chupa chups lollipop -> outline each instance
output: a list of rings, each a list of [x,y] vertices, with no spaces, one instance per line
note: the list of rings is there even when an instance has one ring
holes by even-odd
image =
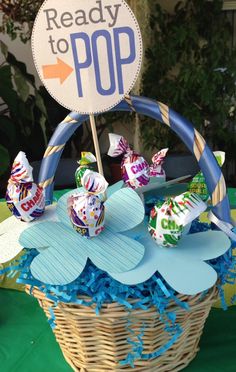
[[[164,162],[166,156],[169,149],[167,148],[161,150],[152,157],[152,164],[150,167],[150,176],[164,179],[164,182],[166,179],[166,175],[164,170],[162,166]]]
[[[97,161],[95,156],[90,152],[82,152],[81,155],[81,160],[77,163],[80,165],[77,169],[75,175],[76,184],[77,188],[78,188],[82,186],[82,182],[81,181],[83,176],[86,171],[91,169],[91,164],[96,162]]]
[[[10,179],[9,178],[6,194],[6,199],[7,205],[10,210],[15,217],[23,221],[28,222],[40,217],[44,213],[45,207],[45,199],[43,189],[34,183],[33,184],[32,168],[29,163],[24,152],[20,152],[15,159],[12,167]]]
[[[98,173],[88,170],[86,170],[83,177],[81,181],[83,186],[86,191],[75,194],[68,198],[67,204],[69,216],[72,224],[75,230],[84,237],[91,238],[99,235],[104,229],[104,224],[105,210],[104,201],[102,200],[102,196],[106,191],[108,184],[103,176]]]
[[[199,195],[202,200],[206,202],[207,201],[211,198],[210,197],[207,186],[205,180],[205,178],[202,172],[198,172],[200,173],[197,173],[189,184],[188,189],[191,192],[193,192]],[[225,152],[219,151],[215,151],[217,152],[213,152],[220,167],[222,167],[225,161]]]
[[[145,186],[149,183],[150,177],[150,169],[149,165],[145,159],[140,155],[131,149],[126,139],[119,135],[110,133],[109,136],[110,143],[110,147],[108,153],[108,155],[112,157],[116,157],[124,154],[124,157],[121,163],[122,178],[126,185],[132,189],[136,189],[140,187]]]
[[[184,231],[184,227],[190,223],[202,213],[207,207],[205,203],[201,199],[198,195],[188,192],[186,192],[174,198],[170,198],[164,202],[158,202],[156,206],[152,210],[150,216],[149,224],[148,228],[151,235],[158,245],[161,245],[165,247],[173,247],[177,245]]]

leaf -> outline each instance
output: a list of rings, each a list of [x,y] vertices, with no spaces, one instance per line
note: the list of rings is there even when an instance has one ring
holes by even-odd
[[[15,142],[16,132],[14,124],[10,118],[6,116],[2,115],[0,115],[0,135],[6,136],[9,143],[11,145]]]
[[[0,176],[4,174],[7,170],[10,164],[10,158],[9,153],[7,149],[1,145],[0,146]]]
[[[26,102],[29,96],[30,92],[30,88],[26,80],[19,69],[14,67],[15,73],[13,76],[14,80],[17,90],[18,95],[20,96],[24,103],[25,102]]]
[[[42,96],[40,95],[36,89],[35,90],[35,103],[38,109],[43,113],[46,118],[47,116],[47,112],[46,107],[43,100]]]
[[[19,120],[22,124],[23,128],[24,127],[26,123],[32,127],[33,127],[35,121],[34,114],[34,107],[35,103],[33,98],[34,97],[30,96],[29,97],[26,103],[25,103],[21,101],[19,103],[19,112],[20,116]]]
[[[39,120],[40,125],[43,133],[44,143],[46,148],[48,142],[47,137],[46,121],[46,117],[43,115],[42,114]]]
[[[7,58],[8,50],[8,48],[6,44],[0,40],[0,47],[1,51],[5,58]]]
[[[28,82],[34,87],[35,85],[35,79],[33,75],[28,73],[27,70],[26,65],[22,62],[18,61],[14,55],[12,53],[8,52],[7,58],[6,58],[8,63],[15,69],[16,68],[17,68]]]
[[[15,93],[14,88],[11,79],[12,75],[11,68],[9,65],[7,65],[0,68],[0,96],[2,99],[13,113],[17,114],[18,105],[18,101],[19,99],[16,92]]]

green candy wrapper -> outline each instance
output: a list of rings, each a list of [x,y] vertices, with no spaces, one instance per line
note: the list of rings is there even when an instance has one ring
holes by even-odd
[[[171,247],[176,246],[181,237],[183,230],[183,225],[178,225],[170,214],[168,210],[171,205],[171,199],[166,202],[158,202],[156,206],[151,211],[148,229],[152,237],[156,243],[165,247]]]
[[[202,172],[198,172],[200,173],[197,173],[189,184],[188,189],[190,192],[198,194],[201,199],[205,202],[209,201],[210,197],[207,186],[205,180],[205,178]],[[225,161],[225,152],[219,151],[215,151],[214,154],[218,163],[220,167],[222,167]]]
[[[92,169],[91,164],[96,162],[96,157],[90,152],[82,152],[81,155],[81,160],[77,163],[80,165],[77,169],[75,173],[75,179],[77,188],[82,187],[82,183],[81,181],[86,171]]]
[[[207,207],[205,203],[201,199],[198,195],[188,192],[186,192],[174,198],[169,198],[164,202],[158,202],[156,206],[151,211],[148,229],[152,237],[158,245],[165,247],[175,247],[178,243],[184,233],[186,234],[190,226],[189,224],[203,212]]]

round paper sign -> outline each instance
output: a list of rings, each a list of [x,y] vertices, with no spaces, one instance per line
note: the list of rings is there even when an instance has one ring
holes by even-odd
[[[69,109],[81,113],[91,114],[106,111],[117,105],[131,90],[138,76],[141,67],[142,55],[142,41],[140,29],[135,16],[124,0],[46,0],[41,7],[35,22],[32,37],[32,46],[34,61],[41,80],[49,92],[60,104]]]

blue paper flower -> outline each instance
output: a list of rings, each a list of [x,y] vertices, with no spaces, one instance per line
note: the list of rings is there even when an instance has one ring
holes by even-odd
[[[171,248],[164,248],[156,244],[147,231],[147,221],[143,221],[144,209],[141,201],[136,193],[129,189],[121,189],[122,182],[108,188],[108,199],[106,203],[106,229],[100,236],[89,240],[83,238],[73,230],[71,223],[67,214],[66,199],[76,191],[65,194],[59,201],[57,207],[57,220],[52,206],[42,222],[37,222],[29,224],[23,224],[26,229],[20,236],[20,242],[23,247],[30,248],[35,248],[41,253],[32,261],[31,270],[34,277],[42,282],[52,284],[63,284],[70,283],[80,275],[86,264],[88,257],[99,268],[107,272],[115,279],[124,284],[133,285],[144,282],[150,278],[155,272],[159,272],[169,285],[178,292],[188,295],[193,295],[209,288],[214,285],[217,279],[217,273],[206,261],[217,258],[225,253],[230,247],[230,241],[226,235],[219,231],[212,231],[190,234],[182,238],[177,247]],[[19,250],[17,245],[7,258],[13,258]],[[0,253],[0,257],[6,255],[4,248]],[[1,238],[7,234],[4,233]]]
[[[81,236],[73,229],[67,213],[67,199],[75,190],[65,195],[58,201],[57,210],[59,222],[51,222],[39,223],[29,228],[22,233],[20,237],[20,244],[26,248],[35,248],[41,253],[33,260],[30,268],[33,276],[37,279],[45,283],[57,285],[63,285],[74,281],[83,271],[87,262],[88,258],[99,268],[109,273],[121,273],[135,268],[142,259],[144,254],[144,247],[141,243],[120,233],[132,229],[143,221],[144,215],[144,208],[141,200],[137,194],[132,190],[128,189],[121,189],[112,194],[105,203],[105,231],[95,238],[87,239]],[[114,189],[120,188],[122,184],[118,184],[113,188],[109,188],[109,194],[113,193]]]
[[[210,288],[217,282],[217,273],[206,261],[217,258],[227,252],[231,245],[230,239],[222,232],[218,231],[209,231],[186,235],[182,238],[176,247],[165,248],[156,244],[147,231],[147,223],[143,222],[139,227],[128,233],[130,237],[138,236],[138,241],[145,246],[145,254],[141,262],[136,268],[127,272],[111,275],[117,280],[125,284],[131,285],[141,283],[151,278],[154,273],[158,271],[168,284],[179,293],[187,295],[194,295]]]

